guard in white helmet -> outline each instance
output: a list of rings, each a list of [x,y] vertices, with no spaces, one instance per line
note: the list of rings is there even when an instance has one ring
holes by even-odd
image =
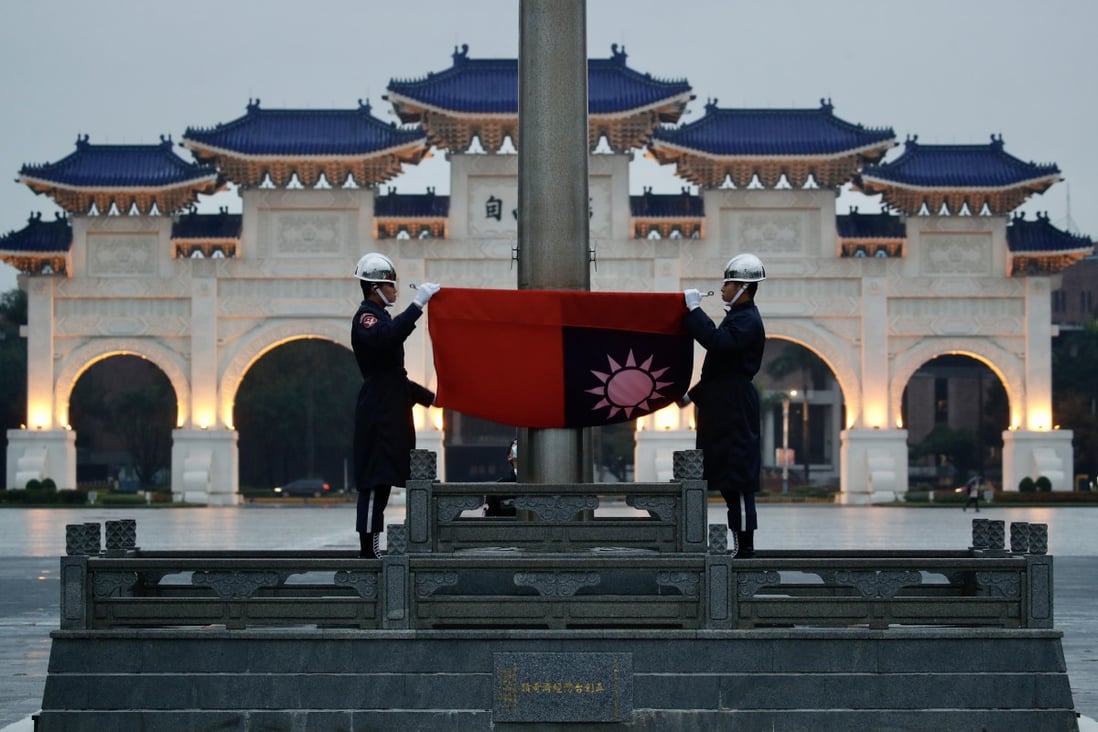
[[[739,557],[754,557],[754,532],[757,528],[755,497],[760,488],[761,454],[759,396],[752,379],[761,367],[766,337],[763,322],[754,301],[759,283],[765,279],[764,265],[756,255],[744,253],[734,257],[726,264],[721,294],[727,314],[717,326],[700,307],[702,296],[697,289],[684,290],[687,311],[683,325],[706,350],[699,382],[688,391],[681,404],[696,403],[696,447],[703,451],[703,475],[710,488],[718,488],[728,507],[728,526],[735,532]]]
[[[426,282],[418,286],[413,302],[402,312],[394,317],[386,310],[397,301],[397,275],[392,261],[380,253],[368,253],[358,261],[355,271],[364,298],[353,318],[351,336],[352,347],[364,381],[355,404],[354,459],[355,481],[359,495],[356,528],[360,536],[360,557],[380,558],[380,535],[384,528],[384,512],[393,486],[403,486],[410,475],[410,451],[416,446],[412,410],[414,404],[431,405],[435,397],[431,391],[409,379],[404,366],[404,343],[431,297],[440,290],[440,285]]]

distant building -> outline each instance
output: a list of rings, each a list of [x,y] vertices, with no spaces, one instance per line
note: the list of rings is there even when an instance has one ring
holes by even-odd
[[[300,338],[323,338],[347,346],[349,321],[360,294],[350,274],[360,253],[373,249],[391,256],[404,280],[473,288],[514,288],[518,206],[518,148],[517,59],[473,59],[464,47],[454,52],[451,67],[390,83],[386,98],[404,125],[382,122],[367,103],[336,110],[264,109],[255,99],[236,120],[184,130],[181,143],[194,160],[181,158],[168,137],[153,145],[99,145],[81,137],[74,151],[54,163],[22,166],[19,181],[61,205],[68,217],[47,223],[34,216],[25,228],[0,237],[0,258],[18,268],[28,296],[28,399],[26,428],[8,431],[8,485],[48,473],[63,488],[75,484],[75,438],[68,421],[68,398],[80,374],[93,363],[120,354],[140,355],[164,371],[177,397],[178,428],[173,432],[172,491],[188,500],[230,504],[237,500],[235,395],[247,370],[275,346]],[[886,159],[898,142],[891,127],[867,127],[838,117],[829,99],[804,109],[734,109],[709,101],[689,124],[677,125],[694,95],[686,80],[665,80],[629,67],[624,50],[614,47],[611,57],[589,60],[590,240],[598,263],[590,278],[593,290],[678,292],[685,288],[713,289],[728,258],[746,250],[760,255],[768,270],[758,300],[771,341],[801,344],[828,365],[830,379],[803,390],[796,403],[808,419],[814,474],[839,478],[844,503],[889,502],[908,485],[908,435],[903,394],[921,366],[943,355],[963,355],[988,365],[1000,379],[1009,401],[1008,429],[1002,434],[1002,473],[1009,486],[1021,475],[1047,474],[1057,490],[1071,488],[1071,431],[1054,429],[1051,398],[1052,301],[1063,269],[1094,252],[1092,241],[1011,214],[1028,198],[1061,180],[1057,165],[1027,163],[1008,153],[1001,136],[981,145],[930,145],[908,137],[899,156]],[[693,447],[692,412],[672,407],[636,421],[636,479],[669,479],[672,451]],[[416,411],[418,445],[447,457],[484,436],[504,445],[485,425],[434,409]],[[380,191],[433,150],[444,151],[451,169],[449,195]],[[681,193],[629,195],[629,163],[637,153],[671,166],[688,186]],[[407,368],[418,382],[432,384],[436,373],[426,328],[419,328],[407,344]],[[883,214],[835,213],[835,195],[846,184],[883,203]],[[232,183],[241,194],[241,213],[198,214],[192,204]],[[774,467],[777,432],[769,421],[764,462]],[[702,306],[720,318],[717,297]],[[785,389],[759,375],[763,390]]]

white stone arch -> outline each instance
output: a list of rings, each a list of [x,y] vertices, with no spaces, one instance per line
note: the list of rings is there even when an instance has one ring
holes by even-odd
[[[909,381],[922,365],[942,355],[964,355],[987,365],[1000,380],[1006,392],[1011,416],[1009,425],[1012,429],[1024,423],[1025,387],[1024,367],[1017,357],[989,339],[977,338],[944,338],[927,340],[897,355],[894,361],[889,389],[890,414],[900,415],[903,393]]]
[[[131,338],[127,339],[96,339],[79,347],[64,357],[54,381],[54,400],[56,420],[59,425],[69,425],[68,416],[71,392],[80,376],[93,365],[110,357],[127,355],[140,357],[156,365],[167,377],[174,390],[177,404],[177,427],[186,424],[189,415],[190,387],[184,359],[181,355],[153,341]]]
[[[861,413],[862,396],[860,387],[858,370],[855,364],[861,358],[858,350],[809,320],[801,321],[771,318],[765,324],[768,339],[785,340],[807,348],[826,363],[834,375],[841,391],[846,408],[846,427],[850,428]]]
[[[236,347],[227,349],[223,355],[219,389],[219,410],[222,422],[229,426],[233,426],[233,411],[236,395],[244,376],[253,364],[269,351],[288,342],[305,339],[318,339],[327,340],[349,349],[350,323],[347,318],[335,319],[296,319],[262,324],[239,342]]]

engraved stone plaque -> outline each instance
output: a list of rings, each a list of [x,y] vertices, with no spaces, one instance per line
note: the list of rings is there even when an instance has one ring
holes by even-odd
[[[156,273],[158,239],[156,235],[99,234],[87,236],[87,274],[93,277],[129,276],[148,276]]]
[[[495,653],[494,658],[494,695],[493,722],[541,723],[546,722],[627,722],[632,720],[632,655],[628,653]]]
[[[978,275],[985,276],[991,273],[992,265],[992,243],[990,235],[984,234],[973,235],[944,233],[942,234],[927,234],[923,236],[921,251],[921,264],[923,273],[929,275]]]
[[[512,238],[517,236],[517,219],[516,215],[518,204],[517,192],[513,178],[502,176],[477,176],[469,178],[467,203],[468,231],[470,236],[492,238]]]
[[[275,234],[275,255],[297,255],[338,254],[347,236],[344,217],[337,213],[319,211],[317,212],[278,212],[274,226]]]

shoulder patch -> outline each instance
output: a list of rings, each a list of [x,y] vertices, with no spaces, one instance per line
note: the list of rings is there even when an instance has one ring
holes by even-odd
[[[378,323],[378,318],[374,315],[370,313],[364,313],[360,318],[360,323],[363,327],[368,329],[372,327]]]

